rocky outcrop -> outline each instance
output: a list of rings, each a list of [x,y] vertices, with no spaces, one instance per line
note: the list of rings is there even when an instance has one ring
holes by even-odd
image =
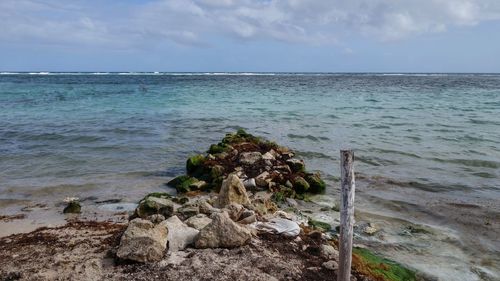
[[[201,230],[195,242],[195,248],[232,248],[241,246],[246,244],[252,239],[252,235],[250,230],[232,221],[226,211],[221,213],[214,213],[212,216],[212,222]]]
[[[236,204],[247,205],[251,203],[246,192],[246,190],[241,180],[234,174],[230,174],[227,179],[224,180],[216,202],[216,206],[221,208],[226,206],[232,203],[238,203]]]
[[[129,222],[129,224],[121,239],[117,254],[118,258],[140,262],[151,262],[160,260],[163,256],[166,249],[168,230],[166,224],[162,223],[155,225],[150,221],[139,218],[137,218]]]
[[[252,191],[257,190],[267,190],[274,193],[279,193],[279,197],[305,199],[304,193],[322,193],[325,189],[325,184],[317,174],[307,172],[304,161],[300,159],[294,158],[295,154],[287,148],[270,141],[252,135],[240,129],[235,133],[228,134],[217,144],[212,144],[205,155],[201,154],[190,157],[186,163],[187,175],[180,176],[170,181],[168,185],[176,188],[179,193],[199,191],[219,190],[222,186],[223,180],[233,173],[242,180],[245,188]]]
[[[164,222],[168,229],[168,250],[173,252],[183,250],[188,246],[194,243],[194,241],[199,232],[197,229],[190,227],[184,223],[176,216],[172,216]]]

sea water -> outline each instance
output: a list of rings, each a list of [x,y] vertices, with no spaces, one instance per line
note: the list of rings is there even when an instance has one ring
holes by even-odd
[[[382,215],[415,222],[419,212],[423,213],[421,224],[443,224],[462,233],[458,219],[435,223],[440,214],[439,204],[458,204],[457,210],[469,213],[468,205],[498,213],[500,197],[500,74],[369,74],[285,73],[45,73],[0,73],[0,203],[18,200],[56,202],[67,196],[96,196],[100,198],[120,198],[133,202],[150,190],[167,190],[163,183],[184,172],[185,159],[190,155],[204,152],[210,144],[218,142],[225,134],[240,128],[290,147],[305,161],[309,170],[319,171],[328,183],[327,197],[338,196],[339,150],[345,148],[354,149],[361,193],[357,197],[363,210],[373,214],[385,209]],[[493,256],[499,251],[498,244],[492,236],[485,235],[486,248]],[[407,207],[395,208],[394,202],[401,202]],[[470,276],[481,276],[472,267]],[[497,232],[498,220],[490,223]],[[427,208],[432,199],[438,203]],[[491,266],[480,270],[491,270]]]

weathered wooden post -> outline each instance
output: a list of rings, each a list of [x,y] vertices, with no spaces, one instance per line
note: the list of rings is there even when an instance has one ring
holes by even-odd
[[[350,281],[352,254],[353,227],[354,221],[354,204],[355,186],[354,167],[353,169],[354,154],[352,150],[340,150],[341,164],[340,166],[341,170],[341,199],[340,222],[339,258],[339,262],[338,281]]]

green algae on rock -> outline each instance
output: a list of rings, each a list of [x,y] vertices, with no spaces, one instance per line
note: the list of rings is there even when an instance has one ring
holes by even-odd
[[[293,187],[297,193],[304,193],[308,191],[310,187],[309,183],[302,177],[298,176],[293,179]]]
[[[172,198],[169,194],[165,193],[161,193],[157,192],[158,193],[152,193],[147,195],[140,201],[138,206],[135,211],[134,217],[146,218],[151,215],[160,214],[165,217],[169,217],[173,214],[174,210]]]
[[[303,198],[305,193],[321,193],[325,191],[326,186],[318,173],[308,173],[303,160],[294,158],[294,153],[288,148],[248,133],[244,129],[240,129],[235,133],[226,134],[220,143],[210,145],[206,155],[196,155],[189,157],[186,163],[187,174],[175,178],[168,183],[169,186],[176,188],[177,192],[182,193],[197,191],[219,190],[223,181],[230,174],[235,173],[243,181],[247,182],[247,188],[258,190],[267,190],[273,193],[278,193],[277,197]]]
[[[322,230],[326,232],[331,230],[332,228],[332,226],[330,224],[323,222],[315,220],[310,218],[308,222],[309,225],[316,229],[318,229]]]
[[[197,178],[185,175],[183,175],[175,178],[168,182],[167,185],[176,188],[177,192],[181,193],[185,193],[190,191],[199,190],[203,188],[207,185],[205,181],[198,180]]]
[[[186,163],[186,169],[189,175],[197,172],[199,169],[203,168],[204,161],[206,160],[204,156],[202,155],[196,155],[189,158],[188,159]]]
[[[315,173],[308,173],[307,175],[306,173],[305,180],[309,183],[310,187],[310,192],[313,193],[322,193],[325,191],[326,187],[326,186],[325,182],[321,179],[319,174]]]
[[[81,213],[81,204],[77,201],[70,201],[66,207],[64,208],[63,213]]]

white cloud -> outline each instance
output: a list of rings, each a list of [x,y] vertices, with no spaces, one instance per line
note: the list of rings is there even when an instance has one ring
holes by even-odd
[[[444,32],[450,27],[475,25],[481,22],[500,19],[500,1],[495,0],[309,0],[159,0],[142,3],[135,3],[133,7],[107,2],[111,6],[104,11],[102,1],[26,0],[1,0],[0,5],[0,18],[2,22],[0,29],[0,44],[7,42],[30,43],[108,45],[126,47],[133,47],[156,41],[170,40],[180,44],[203,45],[212,35],[223,36],[240,40],[272,40],[313,44],[330,44],[342,39],[343,34],[352,32],[380,40],[398,40],[424,33],[437,32]]]

